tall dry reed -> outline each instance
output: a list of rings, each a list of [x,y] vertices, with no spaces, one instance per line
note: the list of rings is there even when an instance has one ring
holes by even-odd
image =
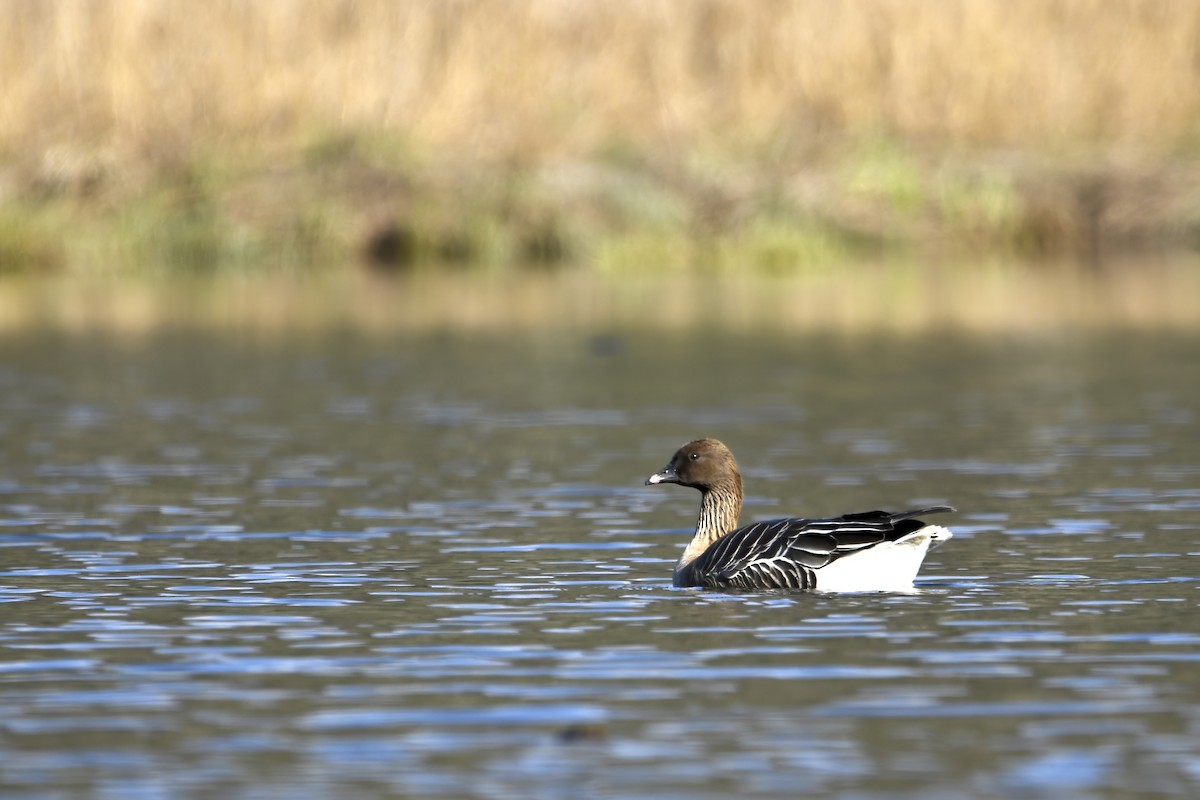
[[[1200,3],[1192,0],[860,0],[851,3],[822,0],[343,0],[4,0],[0,9],[0,155],[29,154],[64,144],[142,154],[240,140],[271,143],[318,130],[381,129],[397,132],[418,147],[454,153],[525,158],[584,153],[599,147],[760,146],[815,138],[828,140],[847,130],[975,143],[1043,147],[1078,142],[1176,149],[1196,135],[1200,113]]]

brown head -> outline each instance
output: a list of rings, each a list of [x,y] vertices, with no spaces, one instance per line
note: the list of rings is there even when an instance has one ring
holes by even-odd
[[[704,492],[720,489],[734,493],[740,498],[742,491],[742,478],[733,454],[722,442],[714,439],[698,439],[684,445],[677,451],[664,469],[646,479],[646,485],[672,483],[692,487]]]

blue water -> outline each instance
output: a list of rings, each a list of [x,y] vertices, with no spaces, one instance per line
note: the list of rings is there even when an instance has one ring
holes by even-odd
[[[885,338],[609,331],[601,348],[590,333],[571,330],[497,336],[328,334],[252,340],[198,330],[146,339],[23,333],[0,344],[0,794],[7,798],[323,797],[747,797],[932,798],[1195,797],[1200,783],[1200,539],[1200,437],[1196,437],[1200,367],[1195,338],[1172,334],[1103,333],[997,339],[929,334]],[[749,493],[744,519],[950,502],[955,539],[929,557],[915,594],[831,596],[675,590],[669,573],[693,523],[698,496],[684,488],[641,486],[687,438],[718,435],[738,453]]]

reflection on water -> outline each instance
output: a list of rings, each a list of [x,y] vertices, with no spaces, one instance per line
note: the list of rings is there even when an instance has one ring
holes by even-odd
[[[560,797],[566,796],[1193,797],[1200,777],[1200,629],[1196,625],[1200,441],[1194,436],[1200,375],[1194,334],[1162,332],[959,337],[628,331],[615,327],[601,334],[564,329],[500,335],[300,333],[283,342],[201,331],[132,339],[14,331],[1,343],[0,610],[0,788],[9,797],[283,796]],[[735,447],[747,476],[747,518],[951,501],[956,539],[929,557],[916,595],[725,594],[672,588],[670,568],[692,525],[692,498],[643,489],[640,479],[684,439],[716,434]]]
[[[1162,255],[1089,265],[1053,264],[1028,265],[1004,260],[936,263],[892,262],[812,267],[775,275],[734,269],[681,274],[650,269],[642,273],[598,274],[592,269],[537,270],[490,273],[432,269],[391,276],[350,269],[293,274],[221,274],[168,281],[120,281],[76,275],[0,280],[0,332],[44,325],[80,332],[96,328],[140,335],[188,324],[283,335],[341,327],[386,334],[404,331],[464,330],[509,332],[515,329],[635,327],[672,330],[718,325],[726,329],[819,332],[966,330],[990,333],[1044,331],[1079,328],[1196,329],[1200,324],[1195,298],[1200,295],[1200,265],[1193,254]],[[621,347],[620,339],[600,335],[591,345],[597,354]]]

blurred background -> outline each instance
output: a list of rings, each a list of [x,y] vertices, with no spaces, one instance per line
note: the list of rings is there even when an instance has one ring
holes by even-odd
[[[60,324],[149,326],[186,316],[252,318],[255,325],[308,324],[330,317],[367,325],[498,324],[658,315],[676,297],[685,316],[717,285],[714,313],[741,319],[768,316],[801,325],[917,324],[932,317],[974,325],[1049,324],[1064,313],[1110,318],[1192,319],[1193,309],[1173,303],[1198,288],[1191,262],[1200,239],[1200,5],[1149,0],[984,0],[936,5],[916,0],[866,0],[857,3],[622,0],[600,4],[558,0],[416,2],[283,0],[191,4],[166,0],[9,0],[0,7],[0,317],[10,327],[51,314]]]

